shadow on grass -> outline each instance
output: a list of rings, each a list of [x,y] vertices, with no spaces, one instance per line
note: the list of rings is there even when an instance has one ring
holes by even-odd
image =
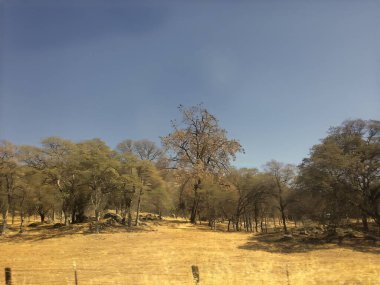
[[[379,241],[370,237],[343,237],[327,235],[315,236],[294,236],[291,238],[287,237],[280,233],[272,233],[268,234],[261,234],[253,237],[245,244],[239,247],[241,249],[263,251],[274,253],[282,253],[286,254],[293,253],[303,253],[318,250],[338,248],[344,248],[356,251],[376,254],[380,254],[380,245]]]
[[[10,233],[0,239],[0,242],[19,243],[27,241],[37,241],[49,239],[69,236],[77,234],[84,234],[85,232],[83,228],[86,226],[80,226],[64,226],[56,228],[52,225],[39,225],[32,228],[27,228],[21,233],[16,232],[10,227]]]
[[[167,224],[190,224],[190,221],[184,219],[178,220],[170,219],[172,220],[159,220],[160,223]]]
[[[18,227],[8,227],[9,233],[4,236],[0,236],[0,243],[21,243],[27,241],[31,241],[33,242],[51,239],[60,238],[76,235],[97,235],[95,231],[91,230],[88,223],[81,224],[74,224],[66,226],[62,225],[58,227],[54,225],[50,224],[39,224],[35,226],[31,227],[25,227],[24,233],[18,233]],[[102,234],[108,234],[124,232],[141,232],[152,231],[152,228],[149,226],[143,226],[133,227],[129,228],[123,225],[112,225],[104,226],[104,224],[99,233],[99,237]]]

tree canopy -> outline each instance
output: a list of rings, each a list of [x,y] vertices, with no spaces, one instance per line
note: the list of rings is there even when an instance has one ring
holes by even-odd
[[[310,220],[319,223],[324,227],[334,228],[353,219],[361,219],[363,231],[371,231],[376,224],[380,230],[380,121],[370,120],[349,120],[329,129],[325,138],[311,148],[309,156],[298,166],[288,164],[274,160],[269,161],[261,170],[253,168],[236,168],[231,165],[237,154],[244,151],[238,140],[229,138],[226,130],[221,127],[218,120],[202,104],[191,107],[179,106],[181,120],[172,120],[172,132],[161,138],[162,148],[151,141],[126,139],[120,142],[114,150],[99,138],[77,142],[58,137],[49,137],[42,140],[39,146],[17,145],[5,140],[0,143],[0,207],[2,215],[2,234],[6,234],[9,217],[21,216],[20,232],[23,232],[24,221],[33,215],[39,216],[42,223],[58,220],[64,224],[88,222],[94,223],[94,228],[99,233],[104,215],[116,215],[118,222],[127,227],[139,226],[144,212],[152,212],[161,218],[165,215],[183,216],[193,223],[207,221],[210,227],[215,228],[218,223],[227,223],[227,230],[267,231],[269,222],[277,229],[287,232],[290,221],[296,223]]]

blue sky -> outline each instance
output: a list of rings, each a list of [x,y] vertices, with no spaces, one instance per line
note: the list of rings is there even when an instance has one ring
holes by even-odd
[[[111,1],[1,0],[0,8],[0,139],[6,139],[18,144],[38,144],[41,138],[53,135],[75,140],[100,137],[113,147],[123,139],[150,139],[159,143],[159,137],[170,132],[170,120],[180,117],[176,106],[180,104],[188,106],[202,103],[218,118],[230,137],[239,139],[246,151],[234,164],[238,166],[259,167],[271,159],[297,164],[308,154],[310,147],[326,135],[328,128],[350,118],[380,119],[380,1],[322,1],[179,1]]]

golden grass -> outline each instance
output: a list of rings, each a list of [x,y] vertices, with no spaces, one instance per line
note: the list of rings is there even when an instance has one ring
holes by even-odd
[[[152,225],[149,229],[136,232],[117,231],[119,232],[95,234],[83,234],[84,228],[80,226],[75,227],[70,230],[54,229],[43,226],[39,229],[29,229],[23,236],[11,235],[0,240],[0,285],[4,277],[4,267],[12,267],[14,284],[74,284],[73,261],[77,263],[79,284],[194,284],[190,265],[198,265],[202,284],[380,284],[380,251],[376,248],[363,249],[359,251],[331,244],[321,248],[310,248],[292,253],[282,253],[272,245],[253,238],[254,234],[240,233],[230,233],[207,230],[207,227],[191,225],[182,221],[165,221],[158,225]]]

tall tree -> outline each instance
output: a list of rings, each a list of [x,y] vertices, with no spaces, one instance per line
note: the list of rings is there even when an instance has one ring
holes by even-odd
[[[234,187],[237,194],[237,198],[235,203],[235,207],[232,219],[234,223],[234,226],[237,231],[241,230],[240,225],[242,220],[244,220],[246,225],[251,223],[251,218],[254,218],[256,232],[257,230],[259,221],[263,215],[262,211],[265,205],[269,203],[270,197],[274,184],[271,178],[267,175],[262,173],[258,173],[257,169],[251,169],[243,168],[232,172],[228,177],[229,181]]]
[[[10,206],[14,204],[14,197],[15,191],[19,182],[20,176],[20,171],[18,166],[17,147],[13,144],[7,141],[1,141],[0,144],[0,205],[2,213],[2,229],[1,234],[5,234],[7,227],[7,220]]]
[[[122,163],[122,168],[124,185],[121,189],[122,194],[122,198],[124,202],[125,208],[131,209],[132,199],[137,195],[135,225],[139,225],[139,215],[142,201],[142,197],[146,191],[155,190],[153,195],[150,195],[156,197],[155,205],[160,206],[158,196],[160,192],[164,194],[163,189],[160,189],[163,184],[162,178],[154,163],[158,161],[158,159],[162,157],[163,153],[153,142],[146,140],[133,141],[131,140],[125,140],[119,144],[118,143],[117,149],[120,154],[119,157]],[[128,225],[131,226],[131,216],[129,211],[128,216]],[[121,211],[124,216],[122,220],[125,220],[125,211]]]
[[[23,157],[23,161],[30,166],[39,170],[45,175],[44,183],[52,186],[60,193],[61,203],[61,209],[64,215],[65,224],[68,224],[71,213],[73,222],[75,216],[72,212],[74,202],[80,182],[79,163],[77,156],[77,150],[76,146],[73,142],[57,137],[48,137],[42,141],[42,148],[26,146],[22,147]]]
[[[380,121],[349,120],[344,122],[341,126],[331,128],[327,137],[322,140],[321,144],[315,145],[312,149],[310,158],[304,161],[301,173],[304,177],[319,177],[319,179],[309,179],[309,185],[321,184],[322,180],[324,183],[324,188],[331,189],[335,194],[339,190],[344,193],[344,199],[354,205],[361,211],[364,230],[368,230],[367,216],[373,218],[380,228]]]
[[[83,182],[89,189],[90,200],[94,210],[96,222],[96,232],[99,232],[99,223],[101,215],[108,201],[109,196],[118,189],[120,181],[119,178],[119,160],[116,159],[116,153],[111,150],[104,142],[99,139],[92,139],[94,140],[85,141],[78,144],[78,156],[81,172],[80,174]]]
[[[266,167],[266,172],[272,176],[275,183],[275,190],[273,194],[278,202],[278,208],[281,214],[282,221],[283,225],[283,228],[286,234],[288,232],[286,224],[286,209],[290,200],[287,199],[287,195],[292,183],[294,182],[295,174],[295,166],[288,164],[284,164],[278,161],[272,160],[266,164],[265,169]]]
[[[136,187],[134,186],[138,183],[138,179],[136,176],[135,167],[138,162],[138,158],[129,152],[118,154],[117,158],[120,162],[119,175],[119,181],[120,179],[119,187],[117,188],[113,199],[118,199],[114,203],[118,204],[118,206],[121,212],[122,219],[122,223],[128,225],[129,227],[132,226],[132,204],[136,191]]]
[[[176,165],[175,167],[190,176],[193,182],[193,200],[190,219],[192,223],[196,222],[197,211],[200,200],[199,190],[202,186],[202,179],[207,175],[211,175],[220,176],[228,171],[231,159],[235,159],[236,153],[243,151],[239,141],[227,138],[227,132],[219,126],[218,120],[201,105],[186,108],[180,105],[179,109],[182,114],[182,120],[179,124],[175,121],[172,122],[173,132],[168,135],[161,138],[164,146],[170,153]]]
[[[137,191],[137,202],[135,222],[136,227],[139,223],[139,215],[141,208],[141,202],[142,196],[146,191],[150,191],[161,187],[163,183],[158,171],[154,165],[149,161],[139,161],[135,167],[135,171],[137,178],[136,182],[134,186]]]

